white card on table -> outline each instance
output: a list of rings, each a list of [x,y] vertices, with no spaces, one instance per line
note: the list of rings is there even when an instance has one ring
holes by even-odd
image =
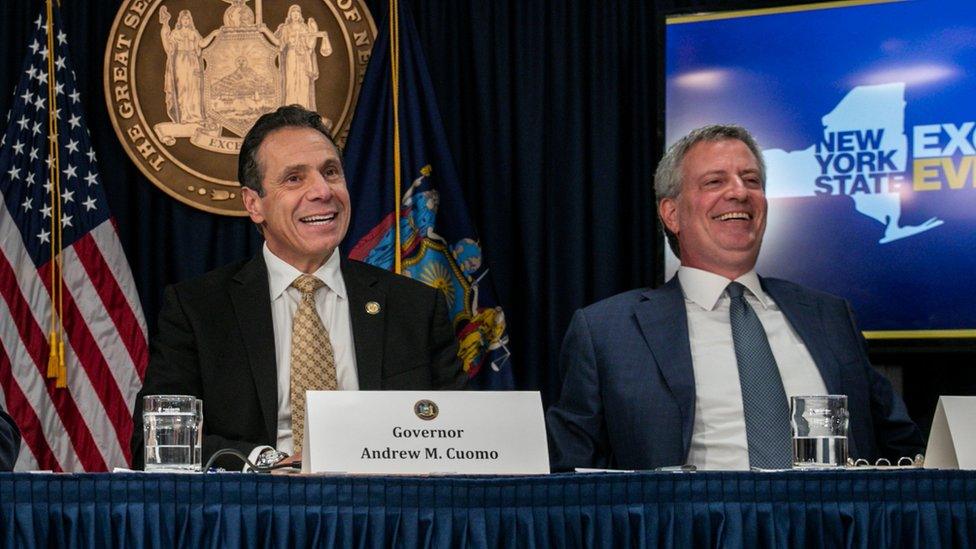
[[[303,472],[398,474],[458,473],[463,474],[549,474],[548,447],[539,392],[530,391],[309,391],[307,395],[303,464]]]
[[[953,469],[976,469],[976,432],[973,428],[976,423],[976,396],[941,396],[938,403],[931,428],[924,463],[924,468]]]

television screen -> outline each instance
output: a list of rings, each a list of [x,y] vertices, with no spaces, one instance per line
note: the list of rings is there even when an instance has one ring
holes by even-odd
[[[665,28],[665,140],[667,146],[695,127],[715,123],[734,123],[749,128],[761,146],[767,167],[768,225],[757,270],[763,276],[784,278],[846,298],[851,302],[867,338],[976,337],[976,10],[970,0],[895,2],[846,2],[761,10],[668,17]],[[668,250],[665,276],[670,279],[679,262]]]

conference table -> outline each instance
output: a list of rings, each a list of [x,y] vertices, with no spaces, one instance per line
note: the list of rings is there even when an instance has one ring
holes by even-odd
[[[831,471],[590,473],[516,477],[440,476],[279,476],[235,473],[199,474],[120,473],[86,474],[0,473],[0,543],[7,547],[441,547],[947,547],[976,546],[976,471],[898,470],[835,470]]]

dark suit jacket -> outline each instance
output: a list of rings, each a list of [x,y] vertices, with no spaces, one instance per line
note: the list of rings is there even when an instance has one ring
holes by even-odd
[[[560,400],[546,413],[553,470],[583,467],[643,469],[686,464],[693,430],[696,396],[684,296],[676,276],[660,289],[628,291],[577,311],[566,336],[559,361],[565,378]],[[849,446],[850,456],[867,458],[911,456],[924,451],[922,437],[889,382],[870,365],[863,340],[846,301],[781,280],[761,279],[763,290],[772,297],[811,354],[830,394],[847,394],[850,417]]]
[[[135,467],[143,467],[142,396],[153,394],[188,394],[202,398],[204,405],[204,429],[203,462],[218,449],[235,448],[247,454],[257,445],[277,445],[277,369],[267,269],[261,252],[251,260],[226,266],[195,279],[167,287],[144,385],[136,399],[132,445]],[[341,269],[348,295],[360,390],[461,389],[467,379],[457,360],[457,344],[442,292],[421,283],[363,263],[342,258]],[[372,300],[381,306],[378,315],[367,314],[364,305]],[[228,468],[238,468],[243,464],[230,458],[217,463]]]
[[[21,436],[18,428],[13,419],[0,408],[0,471],[12,471],[17,460],[21,441]]]

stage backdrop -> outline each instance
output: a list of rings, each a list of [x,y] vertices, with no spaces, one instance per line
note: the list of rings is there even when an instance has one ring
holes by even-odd
[[[656,154],[658,45],[655,36],[659,5],[621,0],[611,2],[520,0],[497,2],[402,1],[412,11],[424,49],[462,187],[508,323],[517,387],[542,390],[547,401],[555,393],[557,353],[571,314],[578,307],[626,289],[651,284],[659,267],[651,180]],[[219,217],[190,208],[166,196],[147,181],[123,151],[109,121],[103,95],[103,55],[119,1],[71,0],[61,3],[66,30],[102,178],[152,334],[164,286],[256,252],[262,241],[247,219]],[[0,112],[7,113],[32,24],[43,3],[37,0],[4,1],[0,27]],[[385,19],[386,1],[368,3],[378,25]],[[211,1],[217,10],[228,6],[220,0],[195,0],[194,6]]]
[[[663,84],[658,82],[662,48],[658,41],[662,12],[677,9],[702,11],[779,4],[784,2],[745,2],[538,0],[478,1],[402,0],[417,25],[461,184],[510,329],[510,343],[518,388],[541,390],[547,403],[557,394],[557,357],[563,335],[574,309],[623,290],[653,284],[661,273],[663,253],[657,242],[656,217],[651,187],[653,168],[663,146],[656,133],[663,101]],[[182,205],[155,188],[125,155],[110,124],[103,96],[103,61],[106,42],[120,1],[65,0],[61,5],[80,91],[102,179],[139,292],[149,329],[153,333],[164,286],[254,253],[263,241],[246,219],[218,217]],[[43,4],[40,0],[9,0],[0,7],[0,121],[8,110],[33,23]],[[959,383],[960,368],[942,364],[910,382],[913,387],[927,386],[920,417],[931,417],[932,393],[974,390]],[[386,1],[367,0],[378,26],[385,16]],[[222,10],[228,5],[220,0],[193,0],[193,5],[209,1]],[[955,363],[971,365],[971,351]]]

